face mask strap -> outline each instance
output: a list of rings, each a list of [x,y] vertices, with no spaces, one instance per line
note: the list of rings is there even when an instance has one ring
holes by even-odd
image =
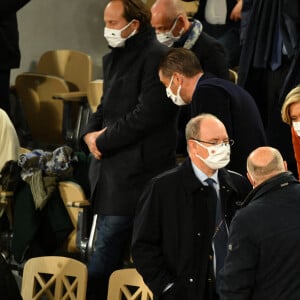
[[[178,18],[180,16],[177,16],[171,28],[168,32],[174,34],[172,33],[175,28],[177,24]]]
[[[168,89],[170,89],[173,81],[174,75],[172,75],[169,85],[168,84]]]
[[[122,32],[128,28],[132,23],[135,19],[132,19],[129,23],[122,28],[121,27],[120,32]]]

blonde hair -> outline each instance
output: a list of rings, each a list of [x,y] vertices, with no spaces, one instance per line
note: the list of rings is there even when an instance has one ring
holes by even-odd
[[[286,97],[281,110],[281,114],[283,122],[287,123],[288,125],[292,125],[292,121],[290,115],[290,106],[295,103],[300,103],[300,85],[298,85],[289,92]]]

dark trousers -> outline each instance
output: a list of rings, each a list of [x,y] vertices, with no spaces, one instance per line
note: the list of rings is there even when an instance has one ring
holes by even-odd
[[[101,215],[97,227],[97,235],[95,245],[95,250],[88,264],[88,277],[87,300],[91,300],[95,299],[100,300],[107,300],[107,293],[109,277],[113,271],[122,268],[126,247],[129,244],[133,225],[133,216],[107,216]]]

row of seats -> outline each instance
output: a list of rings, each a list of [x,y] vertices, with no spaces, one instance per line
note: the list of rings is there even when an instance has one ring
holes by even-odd
[[[55,256],[42,257],[32,258],[25,263],[23,274],[21,292],[23,300],[31,300],[42,299],[46,296],[47,299],[67,299],[82,300],[86,299],[87,273],[86,265],[77,260],[70,258]],[[131,300],[153,300],[152,293],[143,281],[141,276],[134,267],[127,269],[121,269],[112,273],[110,277],[108,291],[108,300],[124,299]]]
[[[90,108],[93,112],[101,100],[103,80],[92,80],[92,62],[91,58],[88,54],[78,51],[72,50],[60,49],[45,52],[39,59],[35,72],[27,72],[17,75],[14,88],[19,99],[32,137],[35,142],[42,145],[60,145],[66,142],[78,149],[77,140],[82,126],[84,126],[89,116]]]
[[[91,58],[88,54],[78,51],[72,50],[60,49],[45,52],[41,57],[37,65],[35,72],[27,72],[20,74],[16,77],[15,86],[16,93],[21,102],[21,105],[33,140],[39,145],[60,145],[67,143],[75,149],[79,150],[78,140],[82,126],[84,127],[91,113],[95,111],[100,102],[103,90],[103,80],[92,80],[92,62]],[[230,79],[237,84],[237,72],[231,69],[229,69]]]

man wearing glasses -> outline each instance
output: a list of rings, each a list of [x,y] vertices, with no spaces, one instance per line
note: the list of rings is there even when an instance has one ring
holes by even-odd
[[[224,124],[229,136],[236,141],[232,148],[229,168],[244,175],[246,174],[246,160],[251,151],[260,146],[266,145],[265,133],[260,115],[254,100],[249,93],[242,88],[227,80],[224,80],[203,72],[201,65],[195,54],[190,50],[180,48],[175,49],[170,49],[166,55],[162,58],[159,68],[159,75],[161,82],[165,85],[167,95],[175,104],[180,106],[189,105],[190,116],[193,117],[201,113],[210,113],[218,117]]]
[[[228,233],[230,222],[236,210],[237,202],[243,201],[245,197],[251,189],[251,185],[242,175],[229,171],[224,168],[230,161],[230,146],[234,143],[229,138],[223,123],[212,114],[202,114],[190,120],[186,127],[186,138],[189,157],[179,166],[152,179],[139,200],[134,226],[132,250],[133,260],[137,269],[154,295],[154,299],[167,300],[218,300],[219,270],[222,268],[227,251]]]

